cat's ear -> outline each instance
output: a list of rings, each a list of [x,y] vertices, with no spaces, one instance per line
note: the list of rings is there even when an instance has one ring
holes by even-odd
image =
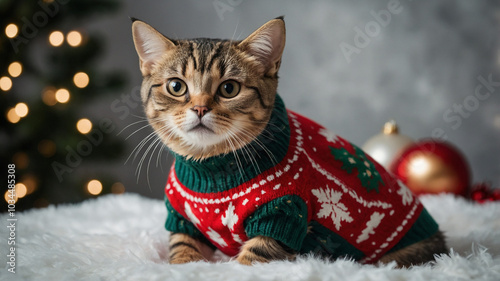
[[[264,73],[276,73],[279,69],[282,54],[284,49],[286,38],[284,18],[280,17],[269,21],[262,26],[237,45],[244,51],[248,53],[257,59],[263,67]]]
[[[175,49],[175,44],[152,27],[144,22],[135,19],[132,24],[132,32],[134,44],[140,60],[140,69],[143,75],[146,76],[150,74],[155,64],[160,62],[165,54],[170,50]]]

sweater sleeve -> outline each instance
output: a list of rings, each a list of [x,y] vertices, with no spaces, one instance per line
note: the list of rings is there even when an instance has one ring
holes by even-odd
[[[174,233],[182,233],[187,234],[195,238],[208,245],[212,248],[215,248],[207,238],[197,229],[193,223],[186,219],[179,213],[173,208],[169,201],[165,197],[165,203],[167,210],[167,218],[165,224],[166,231],[170,231]]]
[[[260,207],[250,216],[245,221],[245,230],[248,237],[252,238],[259,235],[270,237],[284,244],[294,250],[298,251],[301,249],[303,241],[307,233],[307,206],[303,199],[296,195],[287,195],[282,197],[275,199]]]

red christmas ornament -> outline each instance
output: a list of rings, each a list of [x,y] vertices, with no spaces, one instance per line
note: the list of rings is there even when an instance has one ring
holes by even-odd
[[[424,140],[412,145],[403,151],[400,157],[394,161],[390,167],[391,172],[395,175],[411,189],[415,194],[436,193],[446,192],[463,196],[467,195],[471,179],[469,167],[465,158],[456,148],[449,143],[430,140]]]
[[[488,183],[478,183],[473,186],[469,195],[470,199],[475,201],[479,203],[483,203],[495,201],[500,201],[500,189],[492,189],[490,184]]]

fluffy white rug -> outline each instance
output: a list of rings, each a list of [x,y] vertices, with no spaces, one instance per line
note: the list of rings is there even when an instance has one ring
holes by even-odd
[[[329,263],[309,256],[293,262],[276,262],[249,267],[240,265],[218,253],[217,262],[211,263],[200,262],[182,265],[171,265],[167,264],[168,248],[168,234],[163,228],[166,212],[162,201],[148,199],[132,194],[105,196],[78,204],[30,211],[18,214],[16,233],[16,275],[7,271],[6,261],[8,250],[7,239],[9,232],[6,226],[0,228],[0,242],[2,268],[0,275],[0,280],[192,280],[401,280],[500,280],[500,203],[476,204],[449,195],[427,196],[422,198],[423,203],[440,224],[447,236],[449,246],[453,249],[450,255],[439,257],[434,265],[419,266],[408,269],[395,269],[394,265],[378,266],[367,266],[344,260]],[[1,214],[0,220],[7,224],[7,214]]]

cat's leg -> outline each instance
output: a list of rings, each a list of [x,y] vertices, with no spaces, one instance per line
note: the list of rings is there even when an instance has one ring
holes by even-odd
[[[296,257],[296,252],[288,247],[279,242],[272,238],[264,236],[256,236],[245,243],[241,249],[237,259],[238,262],[245,265],[250,265],[255,262],[260,262],[265,263],[274,260],[292,260]]]
[[[169,256],[169,262],[172,264],[179,264],[191,262],[204,260],[208,260],[209,255],[213,254],[213,250],[209,246],[190,236],[186,234],[180,233],[172,233],[170,237],[169,247],[170,251]]]
[[[446,245],[444,237],[441,231],[438,231],[437,233],[430,237],[424,240],[406,247],[397,251],[385,255],[379,260],[383,263],[389,263],[396,260],[398,267],[409,267],[413,265],[419,265],[430,261],[434,261],[434,255],[439,254],[447,254],[449,251]]]

